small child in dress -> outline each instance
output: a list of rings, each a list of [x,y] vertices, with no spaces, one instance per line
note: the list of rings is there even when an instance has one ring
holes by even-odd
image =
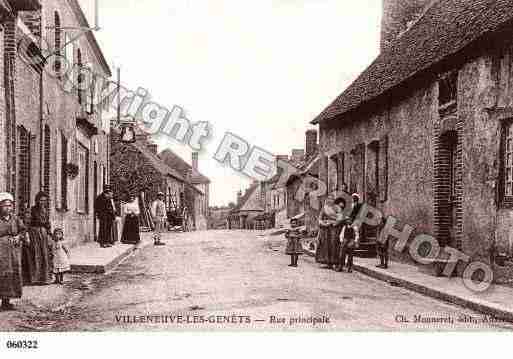
[[[343,228],[339,238],[341,245],[340,253],[341,271],[347,262],[347,272],[350,273],[352,272],[353,262],[353,255],[354,249],[359,248],[359,243],[360,239],[359,228],[355,225],[347,225],[343,227]]]
[[[54,229],[53,238],[52,248],[53,258],[53,269],[55,276],[55,284],[63,284],[64,273],[70,271],[70,257],[69,250],[65,244],[63,234],[63,230],[59,228]]]
[[[302,242],[301,241],[301,236],[296,230],[291,230],[286,233],[285,237],[287,238],[286,254],[291,256],[291,263],[288,265],[291,267],[298,267],[298,261],[299,255],[303,254]]]

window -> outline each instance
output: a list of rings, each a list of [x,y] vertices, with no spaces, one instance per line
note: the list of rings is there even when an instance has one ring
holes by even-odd
[[[337,155],[333,155],[328,158],[328,193],[332,193],[332,192],[336,191],[337,187],[338,167],[338,162]]]
[[[62,39],[61,25],[60,16],[57,10],[54,14],[54,45],[55,57],[55,61],[54,65],[56,74],[60,74],[61,68],[60,56],[61,54],[61,37]]]
[[[441,75],[439,79],[439,107],[447,107],[451,105],[455,105],[457,102],[457,87],[458,71],[453,71],[448,73]]]
[[[44,139],[43,162],[43,190],[50,196],[50,177],[51,155],[51,131],[49,126],[45,124],[44,131]]]
[[[346,190],[345,181],[345,156],[344,152],[340,152],[337,156],[336,158],[337,162],[337,182],[336,180],[337,186],[337,190],[340,191],[344,191]]]
[[[503,153],[503,173],[502,177],[503,181],[503,202],[508,207],[512,208],[513,202],[513,126],[511,121],[504,126],[503,131],[503,139],[502,143]]]
[[[72,43],[70,34],[66,32],[65,34],[64,32],[64,45],[63,43],[64,49],[64,53],[65,59],[66,59],[69,66],[73,66],[75,64],[74,57],[74,48],[73,43]]]
[[[367,196],[367,200],[371,206],[375,206],[377,202],[379,189],[379,141],[375,140],[368,145],[368,152],[367,156],[368,166],[368,173],[366,186]]]
[[[388,195],[388,166],[389,168],[388,161],[388,151],[389,141],[388,136],[385,136],[380,139],[379,144],[379,149],[378,158],[379,156],[378,172],[379,194],[379,198],[381,202],[386,202],[388,198],[387,193]]]
[[[77,212],[82,213],[88,213],[89,205],[89,150],[80,144],[78,144],[78,150],[77,148],[78,158],[78,165],[79,169],[78,176],[77,201]]]
[[[18,214],[23,215],[25,210],[30,209],[30,201],[31,195],[30,191],[31,185],[31,137],[30,132],[26,130],[23,126],[18,126],[18,137],[19,149],[18,156],[19,170],[17,194],[17,204]]]
[[[60,208],[63,210],[68,210],[68,203],[67,199],[68,191],[67,172],[68,156],[68,141],[63,132],[61,132],[61,171],[60,175],[61,181],[60,180],[61,188],[61,193],[60,204],[61,204]]]
[[[62,200],[61,201],[62,192],[61,194],[62,188],[61,184],[62,180],[62,163],[61,159],[62,149],[62,137],[60,132],[57,129],[55,133],[56,142],[54,155],[55,171],[55,181],[54,194],[55,192],[54,202],[57,209],[61,208]]]
[[[94,105],[95,87],[96,76],[94,76],[94,73],[91,65],[89,63],[84,70],[85,70],[85,75],[83,70],[83,72],[84,76],[88,76],[86,78],[90,83],[86,84],[85,88],[86,88],[85,102],[86,110],[88,113],[93,114],[95,111]]]
[[[82,59],[82,54],[80,48],[78,48],[77,51],[77,60],[76,65],[77,69],[76,73],[77,73],[77,91],[78,103],[81,105],[85,104],[85,102],[83,98],[84,94],[82,90],[82,83],[84,79],[84,75],[82,73],[82,68],[83,64]]]

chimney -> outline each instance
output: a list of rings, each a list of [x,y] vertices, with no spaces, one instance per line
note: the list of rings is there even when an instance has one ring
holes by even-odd
[[[306,131],[305,138],[306,141],[305,146],[305,156],[308,158],[314,154],[317,150],[318,145],[317,138],[317,130],[313,129],[311,129]]]
[[[242,191],[239,190],[237,193],[237,205],[240,205],[241,203],[242,195]]]
[[[198,160],[199,156],[198,152],[193,152],[192,155],[192,167],[195,172],[199,171],[198,170]]]
[[[153,154],[157,155],[158,153],[158,146],[157,144],[149,143],[148,145],[147,143],[147,147]]]
[[[383,51],[399,37],[399,35],[407,29],[410,22],[415,21],[431,6],[434,1],[432,0],[383,0],[383,9],[381,25],[381,51]]]

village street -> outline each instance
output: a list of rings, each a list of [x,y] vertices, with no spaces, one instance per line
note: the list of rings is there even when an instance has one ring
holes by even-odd
[[[399,329],[420,330],[443,330],[512,329],[513,325],[503,324],[482,326],[456,322],[462,314],[477,316],[481,315],[364,276],[359,273],[340,273],[320,268],[311,257],[304,256],[300,259],[299,268],[288,267],[289,259],[284,253],[284,236],[264,237],[256,232],[240,231],[211,231],[166,235],[166,246],[158,247],[149,245],[136,252],[113,271],[104,275],[69,275],[66,287],[70,300],[65,307],[31,308],[22,306],[18,312],[0,313],[0,322],[5,330],[49,330],[53,331],[102,330],[138,331],[143,330],[232,330],[236,329],[255,330],[385,330]],[[455,324],[429,324],[413,323],[415,314],[424,317],[453,317]],[[313,317],[324,323],[290,323],[290,319],[299,317],[306,321]],[[410,320],[407,324],[398,322],[401,315]]]

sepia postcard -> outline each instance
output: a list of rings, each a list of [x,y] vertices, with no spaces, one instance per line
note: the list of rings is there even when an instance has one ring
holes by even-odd
[[[0,0],[0,333],[0,352],[38,351],[43,343],[31,334],[68,333],[287,332],[401,332],[510,332],[513,328],[513,0],[174,0]]]

